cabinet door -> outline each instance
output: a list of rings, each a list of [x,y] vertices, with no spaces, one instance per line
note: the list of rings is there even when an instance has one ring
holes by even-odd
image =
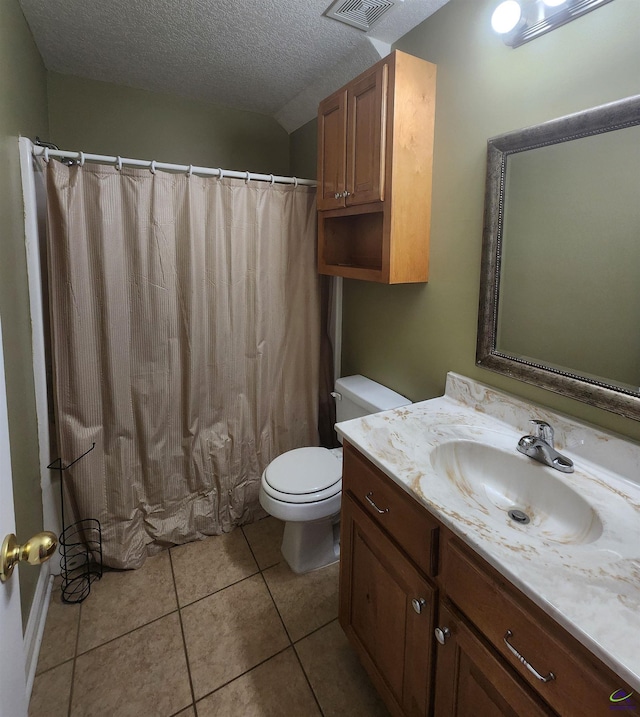
[[[340,621],[382,697],[393,714],[421,717],[428,714],[431,677],[432,632],[435,603],[435,591],[406,557],[350,496],[343,495],[341,533]]]
[[[347,93],[348,115],[347,158],[347,205],[360,204],[384,200],[385,149],[386,119],[388,76],[388,64],[382,64],[349,85]]]
[[[438,623],[441,629],[447,628],[448,632],[444,644],[437,646],[436,654],[437,664],[435,687],[435,704],[434,717],[470,717],[548,717],[555,714],[533,695],[493,652],[489,650],[464,622],[441,602]]]
[[[317,210],[325,210],[339,208],[345,205],[344,193],[346,189],[346,139],[347,123],[346,104],[348,99],[344,90],[324,99],[319,105],[318,124],[318,169]]]

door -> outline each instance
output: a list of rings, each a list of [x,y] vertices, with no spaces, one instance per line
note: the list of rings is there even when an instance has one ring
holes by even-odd
[[[317,210],[326,210],[339,208],[345,206],[346,170],[346,91],[341,91],[327,98],[320,103],[318,116],[318,167]]]
[[[341,530],[340,623],[356,649],[385,702],[393,714],[402,714],[408,717],[424,717],[429,711],[433,617],[435,609],[435,591],[405,556],[348,494],[343,494]]]
[[[351,205],[368,203],[384,200],[384,182],[386,147],[388,76],[388,64],[378,65],[373,71],[367,73],[348,87],[347,97],[348,117],[347,154],[347,189],[346,204]]]
[[[0,584],[0,717],[26,717],[27,711],[25,667],[18,573],[17,568],[10,579],[5,583]],[[15,522],[6,401],[4,365],[1,325],[0,326],[0,545],[8,533],[15,533]]]

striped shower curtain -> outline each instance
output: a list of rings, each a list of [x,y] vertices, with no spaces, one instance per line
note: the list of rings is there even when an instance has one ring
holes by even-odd
[[[95,443],[95,449],[65,474],[66,500],[76,519],[97,517],[102,523],[105,564],[118,568],[135,568],[159,548],[227,531],[262,514],[257,499],[262,470],[277,455],[294,447],[318,444],[318,401],[320,342],[320,286],[315,266],[315,190],[307,187],[181,175],[99,165],[67,166],[51,159],[46,167],[48,204],[48,264],[52,333],[53,382],[58,449],[63,461],[69,461]]]

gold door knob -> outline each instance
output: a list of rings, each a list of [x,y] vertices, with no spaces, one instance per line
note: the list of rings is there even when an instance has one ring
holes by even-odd
[[[5,537],[0,553],[0,581],[4,583],[10,578],[17,563],[22,561],[32,565],[38,565],[48,560],[55,552],[57,545],[57,538],[55,534],[45,530],[33,536],[23,545],[18,545],[15,534],[10,534]]]

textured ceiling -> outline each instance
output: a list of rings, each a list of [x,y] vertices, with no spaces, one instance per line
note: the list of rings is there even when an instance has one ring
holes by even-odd
[[[449,0],[405,0],[386,13],[378,24],[366,33],[322,16],[331,0],[144,0],[19,0],[48,70],[211,102],[270,115],[291,132],[315,116],[318,101],[388,52],[388,46],[445,4]]]

